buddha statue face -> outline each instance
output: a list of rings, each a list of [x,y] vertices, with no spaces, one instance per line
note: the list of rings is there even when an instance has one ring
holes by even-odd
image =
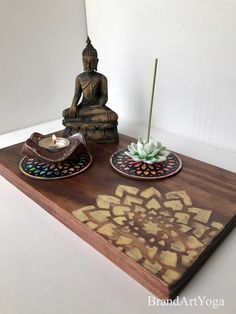
[[[83,61],[84,71],[90,73],[94,71],[95,70],[97,70],[98,59],[96,57],[92,56],[83,56],[82,61]]]

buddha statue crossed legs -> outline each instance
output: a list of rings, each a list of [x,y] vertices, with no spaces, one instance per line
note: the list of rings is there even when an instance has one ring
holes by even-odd
[[[68,136],[80,131],[84,134],[88,142],[107,143],[114,143],[119,141],[117,129],[118,119],[118,115],[105,105],[108,99],[107,86],[107,79],[103,74],[96,72],[98,60],[96,49],[92,46],[89,38],[88,38],[86,47],[83,51],[82,56],[84,71],[76,77],[75,88],[75,92],[71,106],[71,107],[63,111],[63,123],[66,127],[63,135]],[[82,94],[82,101],[78,104],[81,97]]]

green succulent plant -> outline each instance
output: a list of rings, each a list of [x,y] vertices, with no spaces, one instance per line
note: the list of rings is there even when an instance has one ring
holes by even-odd
[[[128,147],[128,151],[124,152],[135,161],[140,161],[151,164],[152,163],[165,161],[170,152],[166,150],[166,147],[162,146],[160,142],[153,142],[155,141],[151,138],[150,137],[149,141],[144,139],[140,137],[137,142],[137,143],[132,142]]]

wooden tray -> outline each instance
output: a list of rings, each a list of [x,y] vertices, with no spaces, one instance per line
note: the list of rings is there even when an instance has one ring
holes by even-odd
[[[173,177],[155,181],[137,181],[122,176],[113,170],[109,162],[110,157],[114,152],[130,143],[134,139],[121,135],[119,144],[91,144],[89,148],[94,160],[93,165],[86,171],[76,176],[61,180],[51,181],[36,180],[26,176],[19,171],[18,165],[21,158],[21,144],[14,145],[0,150],[0,173],[8,180],[91,245],[156,295],[161,298],[174,298],[185,284],[196,272],[207,258],[236,224],[236,174],[179,154],[183,162],[183,169]]]

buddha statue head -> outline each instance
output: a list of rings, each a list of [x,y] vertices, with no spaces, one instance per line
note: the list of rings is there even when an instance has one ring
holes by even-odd
[[[86,40],[87,45],[83,51],[82,54],[82,58],[84,69],[84,71],[90,73],[94,71],[97,71],[97,66],[98,62],[97,53],[96,49],[92,46],[91,41],[89,37],[87,37],[87,42]]]

